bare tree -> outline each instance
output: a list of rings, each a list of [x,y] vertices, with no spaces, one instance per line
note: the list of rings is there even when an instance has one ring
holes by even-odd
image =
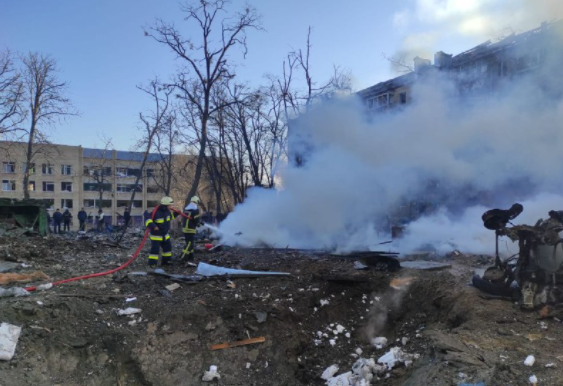
[[[94,153],[88,154],[92,161],[87,163],[84,167],[83,173],[89,180],[93,182],[95,190],[98,194],[98,208],[102,210],[103,204],[104,193],[107,192],[111,193],[114,187],[110,186],[113,179],[113,172],[112,168],[113,162],[113,145],[111,139],[102,137],[103,148],[94,150]]]
[[[12,54],[8,49],[0,53],[0,136],[2,137],[9,133],[19,129],[18,125],[24,121],[26,116],[22,106],[24,91],[21,74],[16,71]]]
[[[414,71],[414,67],[407,63],[408,54],[404,52],[398,52],[398,53],[390,57],[383,53],[382,54],[382,58],[390,63],[392,68],[395,72],[403,74],[410,73]]]
[[[197,192],[203,169],[208,137],[208,123],[211,116],[224,106],[212,106],[210,102],[212,90],[223,80],[234,78],[233,67],[229,60],[229,53],[234,46],[240,46],[245,54],[247,49],[246,40],[246,31],[250,28],[260,29],[259,18],[254,8],[248,5],[240,12],[228,17],[226,7],[228,0],[202,0],[196,5],[189,4],[182,7],[182,11],[186,14],[185,20],[198,27],[201,33],[199,41],[184,37],[174,25],[159,21],[149,31],[145,31],[146,35],[169,47],[177,57],[185,63],[185,67],[178,72],[175,84],[180,91],[179,97],[194,105],[198,111],[199,150],[193,183],[186,197],[186,202]]]
[[[139,169],[134,182],[128,207],[132,207],[138,189],[139,183],[144,174],[145,167],[147,162],[157,134],[163,127],[170,126],[172,118],[169,112],[170,104],[170,96],[173,90],[173,86],[163,85],[155,78],[147,87],[138,86],[137,88],[147,94],[152,100],[154,104],[153,109],[147,114],[139,113],[139,118],[142,124],[143,137],[137,143],[137,148],[144,148]],[[128,224],[126,223],[120,235],[117,240],[117,245],[121,241],[127,230]]]
[[[57,76],[58,71],[56,62],[52,57],[35,52],[22,57],[23,69],[22,79],[25,89],[25,96],[27,100],[29,123],[24,178],[23,182],[24,192],[24,198],[29,199],[30,195],[29,178],[34,156],[34,145],[38,143],[48,143],[45,128],[59,122],[66,117],[77,114],[70,101],[65,95],[68,86],[66,82],[60,81]]]

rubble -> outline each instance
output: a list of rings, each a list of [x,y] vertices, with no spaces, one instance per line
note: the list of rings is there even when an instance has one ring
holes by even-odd
[[[16,282],[20,283],[25,282],[48,280],[50,279],[44,272],[40,271],[36,271],[28,274],[8,273],[0,273],[0,285],[4,285]]]
[[[0,360],[5,361],[9,361],[13,358],[18,342],[21,332],[21,327],[20,327],[6,323],[0,323]]]
[[[213,365],[211,365],[209,371],[205,371],[203,376],[202,376],[201,380],[205,382],[210,382],[216,379],[221,379],[221,377],[219,373],[218,372],[218,367]]]
[[[533,355],[529,355],[528,358],[527,356],[524,362],[524,365],[530,367],[534,365],[535,361],[535,357]]]
[[[325,369],[321,376],[321,378],[325,380],[329,380],[331,378],[338,372],[339,368],[338,366],[334,364]]]
[[[124,315],[131,315],[136,314],[142,312],[142,310],[138,308],[128,307],[130,308],[122,309],[118,310],[117,314],[121,316]]]

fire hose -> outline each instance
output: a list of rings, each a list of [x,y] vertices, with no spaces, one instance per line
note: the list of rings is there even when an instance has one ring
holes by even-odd
[[[125,268],[131,264],[138,256],[142,249],[150,232],[149,227],[145,231],[144,236],[139,245],[129,260],[120,266],[111,270],[102,272],[89,274],[75,277],[52,282],[48,288],[62,284],[80,280],[83,280],[95,277],[99,277],[112,274]],[[191,217],[175,209],[171,208],[172,211],[184,217],[189,219]],[[38,286],[31,286],[24,289],[30,292],[38,290]],[[151,215],[151,218],[154,219],[154,215],[159,206],[156,206]]]

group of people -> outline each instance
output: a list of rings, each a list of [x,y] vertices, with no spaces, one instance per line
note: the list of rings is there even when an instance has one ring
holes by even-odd
[[[60,209],[56,209],[56,210],[52,217],[53,223],[53,230],[56,235],[61,233],[61,223],[63,227],[62,231],[70,231],[70,227],[72,219],[72,215],[67,207],[62,213]],[[87,218],[87,214],[84,210],[84,207],[78,213],[77,217],[79,221],[79,230],[84,231]],[[47,220],[49,226],[52,218],[47,211]]]
[[[200,199],[196,195],[190,199],[190,203],[181,212],[171,207],[175,203],[171,197],[162,197],[160,204],[152,213],[146,210],[144,214],[145,225],[149,230],[149,238],[151,241],[151,247],[148,258],[148,262],[149,266],[156,266],[160,257],[162,257],[161,264],[166,265],[170,264],[172,259],[172,245],[170,237],[171,222],[176,218],[181,217],[181,226],[185,241],[185,245],[179,260],[189,261],[194,259],[195,243],[195,236],[197,232],[197,227],[203,224],[201,218],[199,208]],[[72,219],[72,215],[67,208],[62,214],[57,208],[53,215],[54,233],[61,233],[61,224],[63,224],[63,231],[70,230],[70,224]],[[77,217],[79,221],[79,230],[84,231],[88,216],[83,207],[78,213]],[[98,230],[103,231],[106,223],[104,212],[100,209],[98,212]],[[123,217],[127,226],[131,219],[130,211],[127,207],[122,217]]]
[[[172,257],[172,246],[169,233],[171,228],[171,223],[177,216],[181,217],[182,232],[186,243],[179,260],[189,261],[194,259],[195,236],[197,227],[201,224],[200,219],[199,205],[200,201],[199,197],[195,196],[190,199],[190,203],[185,207],[183,213],[170,207],[175,203],[171,197],[162,197],[160,204],[145,221],[145,225],[149,230],[149,238],[151,241],[151,247],[148,258],[148,264],[153,267],[158,264],[159,254],[162,258],[161,265],[167,265],[171,263]]]

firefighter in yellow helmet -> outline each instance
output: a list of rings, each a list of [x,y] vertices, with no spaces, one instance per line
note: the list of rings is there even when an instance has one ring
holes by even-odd
[[[170,264],[172,257],[172,247],[169,233],[170,227],[170,223],[174,218],[174,213],[170,210],[170,206],[174,203],[172,197],[163,197],[160,202],[160,204],[151,217],[146,220],[145,224],[150,230],[149,237],[151,241],[151,247],[148,262],[149,266],[156,266],[159,258],[160,249],[162,249],[162,258],[161,265],[166,265]]]
[[[198,205],[200,201],[199,197],[195,196],[191,198],[191,199],[189,204],[184,208],[184,214],[188,216],[182,219],[182,228],[186,244],[185,248],[182,252],[182,260],[187,257],[187,260],[194,260],[194,248],[196,229],[200,222],[200,214],[199,210]]]

